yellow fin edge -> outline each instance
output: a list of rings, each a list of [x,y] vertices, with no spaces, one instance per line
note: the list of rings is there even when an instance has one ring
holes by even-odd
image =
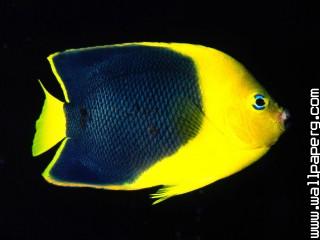
[[[134,190],[127,186],[126,184],[122,185],[98,185],[81,183],[71,182],[62,181],[54,178],[50,173],[52,169],[60,157],[65,146],[67,142],[71,138],[67,137],[61,142],[61,143],[54,157],[42,174],[42,175],[46,181],[52,184],[60,186],[69,187],[87,187],[99,189],[118,190]]]
[[[61,52],[57,52],[55,53],[54,53],[48,56],[48,58],[47,58],[50,64],[52,71],[54,75],[58,81],[62,89],[66,102],[68,103],[70,102],[68,94],[65,86],[63,81],[58,72],[53,61],[53,58],[59,54]]]
[[[50,175],[50,172],[53,167],[59,158],[66,144],[66,143],[69,138],[65,138],[58,149],[53,159],[49,164],[45,170],[42,174],[43,177],[49,182],[55,183],[55,182]]]

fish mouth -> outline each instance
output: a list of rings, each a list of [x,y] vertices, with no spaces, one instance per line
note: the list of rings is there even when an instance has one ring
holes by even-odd
[[[289,112],[287,109],[283,109],[280,113],[279,115],[279,119],[284,129],[284,130],[288,128],[289,126],[290,113]]]

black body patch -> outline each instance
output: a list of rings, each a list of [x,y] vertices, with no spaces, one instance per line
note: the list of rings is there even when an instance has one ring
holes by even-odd
[[[67,119],[67,135],[69,139],[60,157],[50,172],[51,176],[59,181],[90,184],[121,184],[132,181],[140,174],[162,158],[173,154],[183,145],[196,136],[200,128],[203,116],[201,96],[196,69],[192,59],[167,48],[136,45],[117,46],[68,51],[61,53],[53,58],[54,64],[66,87],[71,102],[65,105],[65,111]]]

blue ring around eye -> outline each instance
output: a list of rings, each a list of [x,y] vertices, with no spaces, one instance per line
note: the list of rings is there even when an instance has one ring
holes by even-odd
[[[264,99],[265,97],[265,96],[261,94],[257,94],[253,97],[256,99]]]
[[[265,104],[261,106],[260,106],[255,103],[252,105],[256,110],[261,110],[265,109]],[[265,97],[261,94],[257,94],[253,97],[257,100],[258,99],[262,99],[262,101]]]
[[[257,110],[261,110],[265,109],[265,106],[259,106],[255,104],[251,105]]]

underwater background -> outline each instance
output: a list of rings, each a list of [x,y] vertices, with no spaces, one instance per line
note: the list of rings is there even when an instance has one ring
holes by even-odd
[[[0,142],[0,239],[205,239],[229,240],[238,239],[306,239],[308,228],[306,177],[309,160],[309,112],[310,88],[320,86],[313,81],[319,78],[319,65],[316,59],[316,50],[318,46],[319,21],[314,7],[300,1],[283,1],[272,4],[271,2],[215,1],[208,3],[201,1],[142,2],[134,1],[5,1],[0,2]],[[57,147],[36,158],[31,157],[31,148],[35,127],[35,122],[40,113],[44,99],[42,91],[37,80],[41,79],[53,95],[63,100],[63,94],[51,71],[46,58],[51,53],[67,49],[137,41],[182,42],[206,45],[226,52],[245,65],[276,100],[279,104],[289,109],[292,117],[290,128],[262,159],[239,173],[196,191],[175,197],[153,207],[149,194],[155,192],[156,188],[130,192],[107,191],[85,188],[67,188],[51,185],[42,178],[41,174],[52,158]]]

